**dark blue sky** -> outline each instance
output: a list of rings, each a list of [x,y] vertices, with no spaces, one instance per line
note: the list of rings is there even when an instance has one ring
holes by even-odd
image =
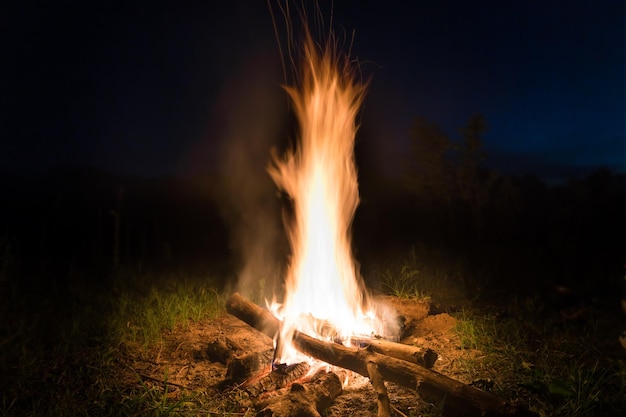
[[[93,165],[113,171],[146,175],[181,174],[216,167],[232,136],[247,136],[262,159],[265,149],[278,142],[287,107],[280,85],[284,80],[270,13],[266,1],[207,1],[166,2],[16,2],[0,10],[3,52],[0,133],[0,164],[4,171],[34,172],[65,165]],[[367,160],[383,172],[392,174],[405,149],[411,123],[418,115],[438,124],[452,135],[475,113],[484,114],[491,129],[484,137],[490,163],[504,171],[533,172],[546,178],[585,172],[601,165],[623,173],[625,164],[625,85],[624,4],[618,1],[567,1],[547,2],[449,1],[431,2],[335,0],[334,28],[353,37],[352,55],[360,60],[363,75],[372,79],[361,117],[363,127],[358,144],[378,157]],[[329,17],[329,2],[322,2],[322,11]],[[234,139],[245,147],[245,138]]]

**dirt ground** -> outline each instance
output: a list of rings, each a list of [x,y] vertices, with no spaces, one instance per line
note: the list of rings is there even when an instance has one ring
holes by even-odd
[[[190,394],[199,401],[204,412],[227,413],[251,416],[259,411],[255,405],[256,396],[233,381],[236,377],[237,369],[232,366],[239,358],[247,357],[247,367],[261,374],[269,369],[273,353],[272,340],[233,316],[225,314],[217,319],[190,323],[163,334],[163,341],[157,347],[148,350],[126,346],[120,363],[121,381],[129,390],[141,383],[151,386],[163,386],[167,380],[167,396],[174,401],[189,398]],[[433,349],[439,356],[433,367],[434,370],[465,383],[469,383],[456,365],[458,359],[475,357],[480,353],[462,348],[460,341],[454,330],[456,321],[451,315],[439,311],[427,302],[387,296],[381,300],[390,305],[397,311],[403,326],[401,343]],[[334,399],[323,415],[330,416],[376,416],[376,394],[368,379],[353,373],[347,385],[339,396]],[[418,398],[416,392],[388,382],[387,386],[393,414],[400,416],[415,416],[433,413],[438,405],[425,403]]]

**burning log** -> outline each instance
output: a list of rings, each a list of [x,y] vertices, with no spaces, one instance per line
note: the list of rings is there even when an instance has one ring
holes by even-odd
[[[278,333],[281,322],[268,311],[255,304],[250,302],[237,293],[235,293],[227,300],[226,307],[227,311],[258,330],[272,338]],[[431,369],[438,357],[438,353],[428,348],[422,348],[373,338],[368,340],[362,339],[353,339],[357,344],[366,345],[374,352],[420,365]]]
[[[377,353],[371,345],[365,348],[350,348],[339,344],[325,342],[296,331],[293,337],[294,346],[301,352],[329,364],[350,370],[371,379],[378,395],[379,403],[379,415],[381,415],[380,406],[384,407],[388,400],[385,387],[378,378],[415,390],[425,400],[435,402],[443,402],[444,415],[467,416],[535,416],[536,414],[522,408],[516,407],[502,399],[472,386],[467,385],[420,365],[385,354]],[[268,311],[250,302],[236,292],[227,301],[226,308],[228,312],[270,337],[274,336],[279,330],[280,322]]]

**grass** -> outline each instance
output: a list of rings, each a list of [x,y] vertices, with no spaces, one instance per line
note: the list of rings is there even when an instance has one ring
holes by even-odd
[[[185,327],[189,322],[215,317],[223,312],[223,298],[218,292],[216,283],[210,279],[173,276],[160,276],[134,271],[124,271],[116,274],[116,280],[110,285],[84,285],[69,282],[65,289],[48,282],[39,282],[37,286],[3,285],[2,292],[0,338],[0,415],[86,416],[91,415],[176,415],[187,406],[189,398],[184,397],[173,400],[168,397],[167,388],[151,387],[138,380],[137,389],[129,391],[118,383],[116,372],[120,356],[127,345],[137,345],[146,348],[159,342],[162,331],[179,326]]]
[[[383,290],[397,297],[407,299],[412,299],[429,300],[432,292],[437,291],[447,280],[446,275],[433,278],[432,272],[427,270],[427,267],[418,260],[415,249],[411,249],[409,256],[401,262],[391,264],[386,266],[379,274],[379,280],[382,286]]]
[[[623,415],[626,408],[626,359],[617,342],[619,323],[613,311],[599,306],[576,320],[568,320],[538,295],[513,298],[499,307],[480,302],[480,294],[469,295],[451,291],[448,287],[463,288],[469,281],[459,273],[461,268],[433,267],[432,256],[421,256],[413,249],[405,260],[388,267],[380,274],[381,283],[388,292],[400,298],[445,300],[445,303],[463,306],[458,311],[450,310],[457,321],[456,330],[463,349],[475,351],[474,355],[458,360],[457,366],[468,382],[488,390],[507,400],[525,403],[542,416],[604,416]]]
[[[163,330],[171,330],[176,326],[183,326],[190,321],[199,321],[203,319],[217,317],[222,313],[225,299],[217,290],[214,282],[207,280],[191,280],[186,277],[169,277],[165,280],[148,286],[149,290],[131,291],[122,291],[118,296],[114,310],[109,322],[112,332],[118,341],[129,343],[138,343],[147,346],[159,341]]]
[[[118,383],[119,357],[131,346],[137,351],[152,349],[161,343],[164,332],[223,314],[224,297],[216,280],[180,274],[157,275],[135,270],[117,272],[113,281],[100,285],[81,285],[79,281],[68,281],[64,287],[47,282],[35,287],[4,279],[1,284],[0,371],[0,415],[98,416],[119,415],[208,415],[216,400],[201,392],[187,392],[171,397],[167,384],[148,384],[139,374],[131,387]],[[402,298],[443,300],[465,306],[454,313],[462,349],[476,352],[456,364],[463,378],[508,400],[527,404],[542,416],[606,416],[623,414],[626,409],[626,362],[621,351],[614,351],[617,333],[609,312],[598,309],[576,321],[565,320],[538,296],[513,298],[502,307],[468,302],[465,295],[451,289],[462,287],[459,270],[433,266],[415,250],[403,261],[387,266],[380,275],[383,287],[390,293]],[[437,407],[433,405],[432,415],[440,415]],[[228,415],[227,403],[223,415]]]
[[[543,311],[544,307],[537,297],[514,301],[509,309],[497,311],[481,310],[464,310],[455,314],[457,319],[457,329],[463,348],[479,351],[477,359],[461,361],[458,366],[474,380],[508,381],[494,386],[493,390],[497,395],[510,400],[524,399],[543,415],[556,416],[571,416],[620,415],[626,408],[626,362],[614,348],[614,341],[608,337],[616,332],[607,324],[612,322],[607,312],[597,311],[594,316],[575,322],[564,321],[558,314]]]

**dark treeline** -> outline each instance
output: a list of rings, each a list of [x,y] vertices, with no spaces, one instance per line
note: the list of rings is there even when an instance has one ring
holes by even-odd
[[[74,168],[52,172],[43,177],[28,177],[3,176],[1,180],[4,197],[2,204],[2,224],[0,228],[0,246],[3,265],[3,275],[40,280],[64,281],[74,273],[104,279],[117,267],[142,265],[148,268],[171,268],[192,270],[210,265],[217,268],[228,258],[228,232],[220,221],[211,195],[212,178],[192,181],[170,178],[143,178],[119,176],[87,168]]]
[[[466,284],[525,290],[540,285],[568,285],[587,292],[614,291],[621,283],[625,258],[625,177],[600,168],[585,178],[574,179],[560,186],[549,186],[535,177],[502,175],[486,167],[481,137],[486,127],[485,119],[476,115],[460,132],[460,141],[454,142],[436,126],[422,119],[417,120],[411,133],[411,151],[404,160],[404,178],[387,179],[361,165],[359,170],[362,200],[353,225],[355,253],[366,272],[406,256],[412,246],[424,262],[441,263],[433,266],[461,276]],[[0,277],[26,277],[56,281],[66,280],[74,273],[105,280],[116,267],[142,265],[154,269],[163,268],[219,270],[230,276],[237,271],[235,249],[231,247],[230,233],[217,206],[219,177],[210,175],[188,179],[160,178],[130,178],[85,168],[55,171],[43,177],[28,178],[5,175],[0,178],[3,193],[0,229]]]
[[[403,180],[362,189],[365,201],[359,214],[355,232],[365,251],[375,257],[378,250],[385,257],[385,241],[406,248],[417,244],[416,250],[423,253],[426,263],[430,254],[446,254],[435,258],[434,263],[445,259],[449,264],[462,265],[462,274],[475,285],[534,291],[538,286],[559,285],[594,294],[619,290],[622,284],[626,257],[626,177],[600,167],[584,178],[572,179],[563,184],[550,186],[534,176],[503,175],[487,167],[488,155],[484,152],[481,136],[487,128],[484,118],[478,115],[471,118],[466,127],[459,130],[460,141],[455,142],[438,127],[422,119],[416,120],[410,137],[411,149],[405,160]]]

